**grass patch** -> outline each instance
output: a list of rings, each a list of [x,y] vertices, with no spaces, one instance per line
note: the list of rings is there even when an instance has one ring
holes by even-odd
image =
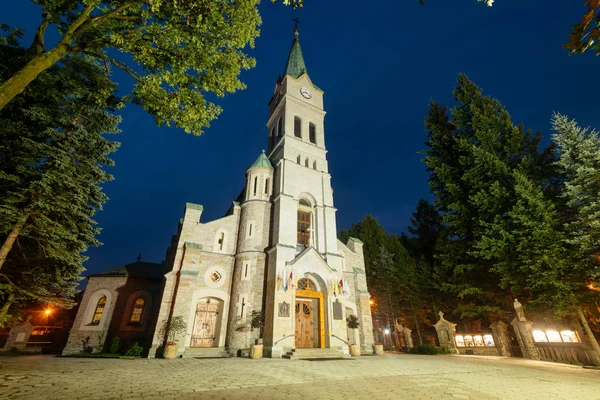
[[[39,351],[31,351],[21,350],[14,348],[6,350],[1,350],[0,352],[0,356],[11,356],[30,355],[38,355],[42,353],[38,350]]]

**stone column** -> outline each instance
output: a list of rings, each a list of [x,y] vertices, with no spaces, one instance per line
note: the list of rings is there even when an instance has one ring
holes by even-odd
[[[511,352],[510,345],[508,337],[507,332],[508,325],[502,321],[498,320],[490,325],[493,335],[495,344],[499,355],[509,357],[512,355]]]
[[[440,345],[441,346],[449,347],[456,354],[458,354],[458,350],[455,343],[456,324],[455,324],[444,319],[444,314],[441,310],[438,314],[440,318],[436,324],[434,324],[437,334]]]
[[[412,334],[412,330],[406,327],[404,327],[403,332],[405,342],[407,350],[408,350],[414,347],[413,345]]]
[[[513,327],[523,354],[523,358],[528,358],[534,360],[541,360],[538,349],[535,345],[533,338],[532,331],[532,327],[533,323],[527,320],[523,321],[516,318],[510,323]]]
[[[33,326],[30,322],[31,317],[29,316],[25,322],[12,328],[9,333],[9,335],[4,347],[4,349],[12,349],[10,348],[24,349],[26,346],[30,336],[33,331]]]

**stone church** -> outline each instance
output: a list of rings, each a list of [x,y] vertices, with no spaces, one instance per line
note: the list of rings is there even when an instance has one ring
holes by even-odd
[[[165,338],[160,329],[171,318],[182,317],[186,324],[186,331],[176,338],[179,356],[220,356],[241,354],[259,339],[263,339],[265,356],[280,357],[309,348],[311,354],[348,355],[348,344],[360,344],[363,352],[372,352],[373,338],[370,306],[361,240],[352,238],[345,244],[337,239],[336,214],[325,146],[323,91],[313,83],[307,72],[296,29],[283,76],[278,77],[269,106],[267,148],[245,172],[245,187],[222,218],[202,223],[203,205],[188,203],[167,251],[166,260],[160,264],[140,261],[88,277],[88,283],[64,354],[106,350],[113,338],[119,337],[122,343],[138,342],[145,347],[149,357],[157,357]],[[357,315],[360,324],[358,329],[348,329],[346,319],[348,315]],[[262,314],[264,327],[252,327],[252,317]]]

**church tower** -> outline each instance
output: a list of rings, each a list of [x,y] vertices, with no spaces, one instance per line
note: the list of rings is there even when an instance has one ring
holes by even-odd
[[[327,348],[346,353],[348,335],[345,318],[346,311],[357,314],[355,302],[353,308],[344,307],[344,256],[338,249],[336,218],[325,144],[323,92],[309,77],[300,45],[298,28],[296,28],[283,76],[278,78],[273,95],[269,103],[268,136],[268,157],[274,168],[271,238],[267,253],[264,343],[266,354],[276,358],[290,349],[313,348]],[[367,321],[370,327],[370,309]],[[362,246],[359,253],[362,259]]]

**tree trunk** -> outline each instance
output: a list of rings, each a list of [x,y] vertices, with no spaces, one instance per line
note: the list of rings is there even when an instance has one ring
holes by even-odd
[[[8,311],[14,300],[14,296],[15,297],[14,293],[11,293],[8,297],[7,301],[5,303],[0,311],[0,326],[2,326],[2,322],[3,318],[8,312]]]
[[[418,320],[414,306],[412,301],[410,299],[409,302],[413,313],[413,317],[415,322],[415,326],[417,331],[418,338],[421,345],[423,344],[422,335],[421,337],[420,327],[418,321]]]
[[[579,317],[581,323],[590,343],[593,349],[597,354],[597,358],[598,356],[600,359],[600,347],[592,331],[589,326],[587,319],[583,313],[581,307],[577,307],[577,313]]]
[[[41,73],[52,66],[69,52],[69,45],[61,43],[49,51],[38,55],[32,59],[18,72],[6,81],[0,84],[0,111],[16,96],[23,92],[28,85]]]
[[[30,215],[27,213],[15,224],[0,248],[0,269],[1,269],[7,258],[15,242],[28,219]]]

